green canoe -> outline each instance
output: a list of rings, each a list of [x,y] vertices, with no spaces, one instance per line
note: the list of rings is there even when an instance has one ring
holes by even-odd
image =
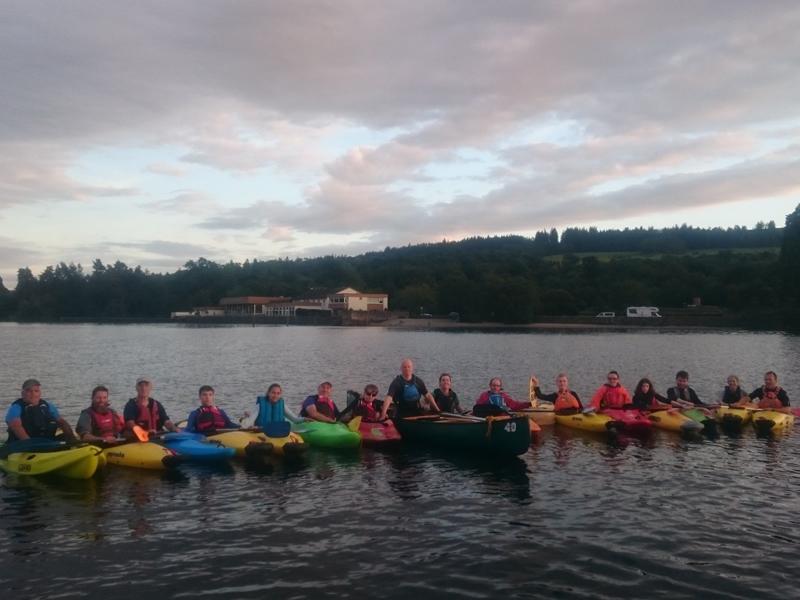
[[[531,435],[527,416],[504,418],[495,418],[488,420],[473,418],[455,418],[434,416],[399,418],[395,423],[404,440],[415,443],[447,448],[466,450],[498,455],[520,455],[527,451],[531,443]]]
[[[329,423],[314,421],[304,421],[297,423],[291,423],[291,431],[302,436],[303,440],[312,447],[337,448],[355,448],[360,446],[361,442],[361,436],[356,432],[352,431],[345,425],[341,423]]]

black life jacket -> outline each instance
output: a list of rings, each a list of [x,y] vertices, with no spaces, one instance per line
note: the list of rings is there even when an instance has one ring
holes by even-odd
[[[21,407],[21,423],[27,434],[31,437],[54,439],[58,425],[51,411],[48,403],[42,399],[36,406],[26,404],[21,397],[13,403]],[[18,439],[11,429],[8,430],[8,441],[10,442]]]

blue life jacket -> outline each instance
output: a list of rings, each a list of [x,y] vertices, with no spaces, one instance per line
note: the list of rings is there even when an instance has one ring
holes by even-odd
[[[500,393],[489,393],[489,403],[495,406],[502,408],[507,408],[503,398]]]
[[[420,392],[416,385],[413,382],[409,383],[404,383],[404,386],[402,396],[402,402],[411,402],[415,403],[419,401],[421,396]]]
[[[282,397],[275,403],[270,402],[266,396],[262,395],[257,397],[257,403],[259,410],[255,423],[257,427],[264,429],[268,423],[281,422],[286,422],[284,407],[284,401]]]

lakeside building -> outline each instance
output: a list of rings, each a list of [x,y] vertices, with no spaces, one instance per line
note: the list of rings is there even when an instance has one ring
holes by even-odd
[[[345,288],[328,297],[329,307],[335,311],[341,310],[360,311],[388,311],[388,294],[382,293],[363,293],[351,288]]]
[[[265,306],[276,304],[290,302],[291,298],[280,296],[246,296],[242,297],[225,297],[220,300],[220,305],[223,309],[224,316],[242,316],[265,315]]]
[[[324,298],[316,299],[293,299],[281,296],[246,296],[221,298],[218,306],[195,307],[191,311],[171,313],[171,318],[210,317],[229,317],[233,318],[252,317],[277,318],[312,317],[329,317],[335,314],[370,313],[380,312],[388,313],[388,293],[363,293],[351,288],[345,288]]]

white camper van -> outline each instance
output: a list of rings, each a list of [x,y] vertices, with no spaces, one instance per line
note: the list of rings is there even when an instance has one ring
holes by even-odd
[[[627,307],[626,316],[630,317],[661,318],[658,307],[636,306]]]

